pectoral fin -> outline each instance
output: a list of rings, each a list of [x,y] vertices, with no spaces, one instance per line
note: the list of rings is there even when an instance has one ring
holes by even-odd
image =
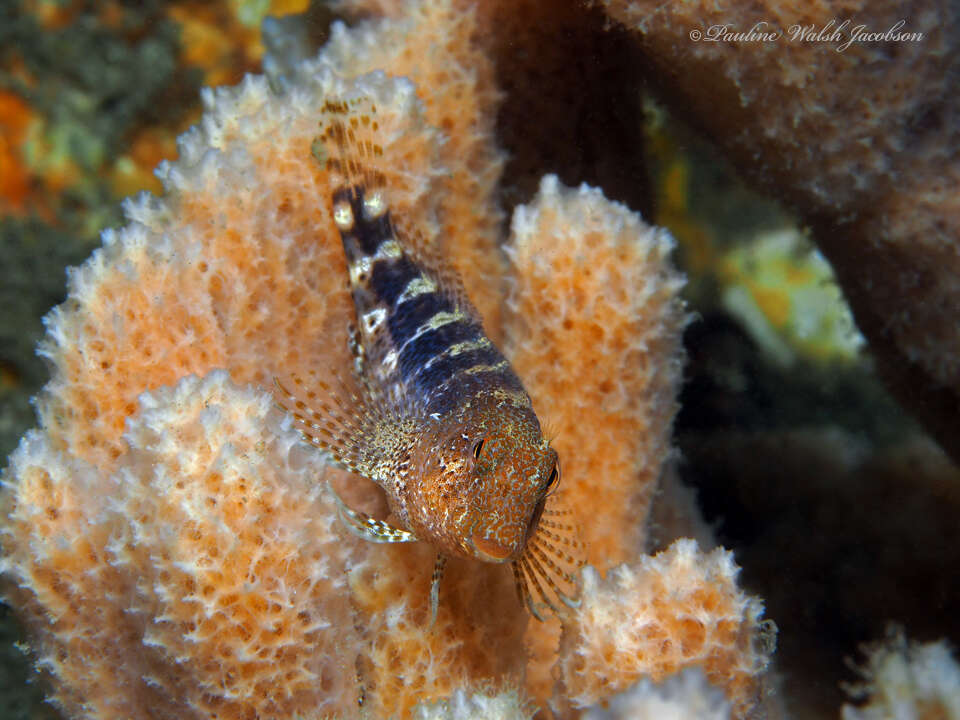
[[[337,504],[340,519],[348,530],[353,534],[367,541],[378,543],[391,543],[414,542],[419,539],[409,531],[397,528],[384,521],[375,518],[363,512],[354,510],[348,507],[331,487],[330,490]]]

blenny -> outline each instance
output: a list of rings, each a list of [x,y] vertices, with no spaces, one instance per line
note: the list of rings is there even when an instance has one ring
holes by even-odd
[[[353,364],[348,377],[332,382],[294,377],[289,385],[277,380],[279,403],[291,413],[306,440],[329,453],[338,464],[377,483],[385,490],[393,522],[376,519],[339,501],[340,518],[353,533],[372,542],[428,542],[438,550],[430,592],[431,614],[436,617],[443,566],[450,555],[494,563],[511,563],[520,600],[540,620],[543,605],[558,613],[560,603],[576,606],[576,570],[581,549],[574,526],[560,510],[544,509],[561,476],[558,455],[545,438],[530,398],[510,364],[489,339],[455,272],[408,240],[391,215],[387,181],[373,163],[384,151],[364,130],[376,129],[376,107],[359,116],[344,102],[327,102],[326,112],[332,119],[314,142],[314,154],[334,181],[330,211],[343,243],[357,323],[349,329]]]

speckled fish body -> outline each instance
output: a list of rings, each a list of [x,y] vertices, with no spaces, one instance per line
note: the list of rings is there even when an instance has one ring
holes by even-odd
[[[431,593],[435,615],[439,581],[446,556],[461,556],[489,562],[512,563],[518,590],[531,611],[539,617],[534,595],[556,611],[548,595],[572,605],[569,589],[575,584],[569,570],[578,564],[571,553],[579,546],[568,525],[544,507],[559,478],[558,457],[544,437],[530,399],[508,361],[487,336],[456,275],[407,241],[394,225],[384,176],[364,163],[381,151],[375,143],[358,139],[353,127],[334,121],[317,140],[332,150],[325,154],[325,169],[338,180],[330,199],[332,216],[342,241],[357,320],[351,332],[354,365],[350,391],[317,380],[321,393],[305,389],[298,377],[293,391],[281,385],[281,403],[293,413],[306,439],[330,453],[337,462],[383,487],[395,520],[378,520],[341,504],[341,518],[354,533],[374,542],[429,541],[439,552]],[[339,112],[346,106],[332,103],[331,108]],[[363,126],[377,126],[367,118]]]
[[[392,404],[417,422],[403,424],[404,443],[409,450],[408,464],[367,469],[388,492],[392,510],[417,537],[428,538],[444,552],[500,562],[519,558],[552,479],[556,478],[557,455],[544,439],[530,400],[509,363],[487,337],[472,308],[398,241],[381,191],[366,192],[360,185],[339,189],[333,196],[334,214],[341,233],[357,315],[362,368]]]

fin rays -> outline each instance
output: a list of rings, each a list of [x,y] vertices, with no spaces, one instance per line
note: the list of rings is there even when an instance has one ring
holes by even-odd
[[[397,528],[384,521],[375,518],[363,512],[354,510],[348,507],[334,490],[330,487],[331,492],[338,507],[339,516],[341,521],[350,532],[364,540],[376,543],[394,543],[415,542],[419,539],[411,532]]]
[[[542,517],[534,534],[530,539],[521,557],[513,563],[514,579],[520,601],[540,621],[544,620],[541,610],[545,607],[558,616],[566,608],[579,608],[579,587],[576,573],[584,563],[583,556],[584,545],[578,538],[578,528],[575,524],[562,522]],[[554,517],[563,517],[571,513],[564,510],[546,510],[543,515]]]
[[[293,416],[298,430],[307,441],[330,454],[335,461],[352,471],[370,477],[371,469],[367,439],[378,425],[385,423],[398,423],[401,415],[391,412],[389,404],[379,401],[371,384],[364,377],[356,377],[353,389],[340,377],[334,374],[334,382],[328,382],[311,371],[308,383],[298,375],[291,375],[292,388],[274,377],[276,389],[275,397],[278,405]]]

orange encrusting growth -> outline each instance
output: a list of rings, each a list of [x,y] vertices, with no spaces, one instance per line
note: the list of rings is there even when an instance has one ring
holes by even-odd
[[[25,208],[25,202],[30,190],[30,175],[21,155],[21,149],[32,115],[30,108],[20,96],[8,91],[0,90],[0,210],[7,212],[22,212]]]
[[[177,673],[196,686],[176,689],[191,707],[208,717],[284,716],[326,706],[332,712],[349,708],[357,693],[354,667],[330,651],[356,650],[358,642],[342,592],[349,549],[342,544],[329,496],[317,479],[323,475],[315,459],[296,457],[301,451],[292,435],[271,429],[272,400],[266,393],[234,393],[220,371],[201,381],[187,379],[154,402],[142,401],[141,419],[129,426],[125,436],[131,447],[145,449],[132,458],[148,487],[121,494],[121,514],[129,519],[128,534],[113,541],[113,565],[138,581],[136,607],[147,622],[142,644],[166,658],[177,658]],[[165,422],[176,427],[180,444],[156,443]]]
[[[391,197],[404,209],[426,201],[435,164],[435,131],[421,121],[410,84],[380,75],[347,84],[315,66],[312,80],[314,108],[273,103],[263,79],[248,79],[239,89],[208,92],[204,130],[194,130],[181,140],[181,159],[161,172],[169,193],[162,203],[144,196],[124,206],[132,224],[119,233],[107,232],[103,249],[70,276],[70,300],[54,312],[43,351],[55,365],[54,378],[38,402],[46,435],[43,452],[74,459],[105,482],[141,452],[122,431],[143,412],[136,407],[139,393],[226,366],[234,381],[268,383],[273,374],[347,367],[346,325],[351,318],[345,286],[346,269],[329,213],[326,179],[310,151],[325,98],[355,95],[375,98],[381,132],[398,182]],[[356,619],[342,624],[366,628],[370,660],[357,660],[371,707],[382,708],[384,716],[407,712],[415,702],[447,695],[455,679],[516,682],[523,659],[521,639],[525,616],[517,602],[509,573],[452,568],[453,577],[470,577],[444,593],[437,633],[425,634],[422,625],[428,593],[414,579],[429,581],[432,560],[402,548],[399,557],[374,552],[365,566],[363,542],[338,534],[356,569],[387,580],[393,612],[382,612],[376,603],[366,608],[359,593]],[[203,533],[186,518],[167,522],[174,506],[159,515],[130,510],[137,503],[157,501],[146,491],[119,514],[131,511],[130,547],[123,560],[106,568],[110,579],[91,587],[89,579],[98,559],[76,579],[67,566],[62,577],[49,567],[42,575],[73,597],[127,596],[137,577],[158,574],[150,586],[169,603],[165,606],[152,599],[140,609],[146,620],[158,614],[171,621],[150,631],[120,622],[130,614],[100,622],[81,612],[71,619],[84,643],[62,653],[54,636],[41,636],[65,706],[93,692],[92,675],[108,671],[145,641],[175,648],[177,634],[190,627],[176,666],[137,671],[146,678],[172,676],[160,685],[204,683],[195,667],[239,674],[234,662],[219,653],[201,604],[188,602],[195,589],[174,569],[150,569],[152,543],[159,553],[173,530],[185,559],[208,552]],[[219,512],[235,500],[236,488],[180,466],[170,472],[205,484],[209,505],[199,504],[192,513]],[[228,572],[200,568],[210,587],[232,607],[245,604]],[[104,641],[90,629],[102,625],[121,633],[110,647],[120,653],[75,674],[80,658],[101,657],[91,649]],[[49,599],[39,580],[27,581],[42,597],[16,601],[37,619],[45,618]],[[179,421],[154,431],[171,452],[189,442]],[[424,669],[402,694],[391,691],[396,664]],[[266,621],[269,608],[256,603],[234,617],[240,626]],[[106,696],[130,709],[146,690],[129,680],[128,701],[118,686]],[[264,552],[293,557],[303,550],[265,543]],[[11,540],[4,545],[25,567],[29,551]],[[363,502],[376,502],[373,486],[352,492]],[[237,532],[235,552],[258,552]],[[65,536],[93,535],[82,519]],[[329,590],[332,602],[348,602],[348,590]],[[294,687],[285,675],[275,677],[278,693]],[[146,702],[163,716],[180,717],[159,703]],[[464,613],[483,598],[489,613]],[[491,578],[500,586],[497,603],[488,597]],[[227,435],[233,431],[214,415],[209,419]],[[23,538],[29,525],[20,524],[11,533]],[[241,696],[256,685],[246,685],[227,694]],[[324,511],[323,521],[334,522],[336,512]],[[105,538],[98,539],[96,552],[102,557]],[[273,658],[281,673],[287,660]],[[138,717],[135,708],[120,715]],[[27,497],[13,501],[33,505]]]

